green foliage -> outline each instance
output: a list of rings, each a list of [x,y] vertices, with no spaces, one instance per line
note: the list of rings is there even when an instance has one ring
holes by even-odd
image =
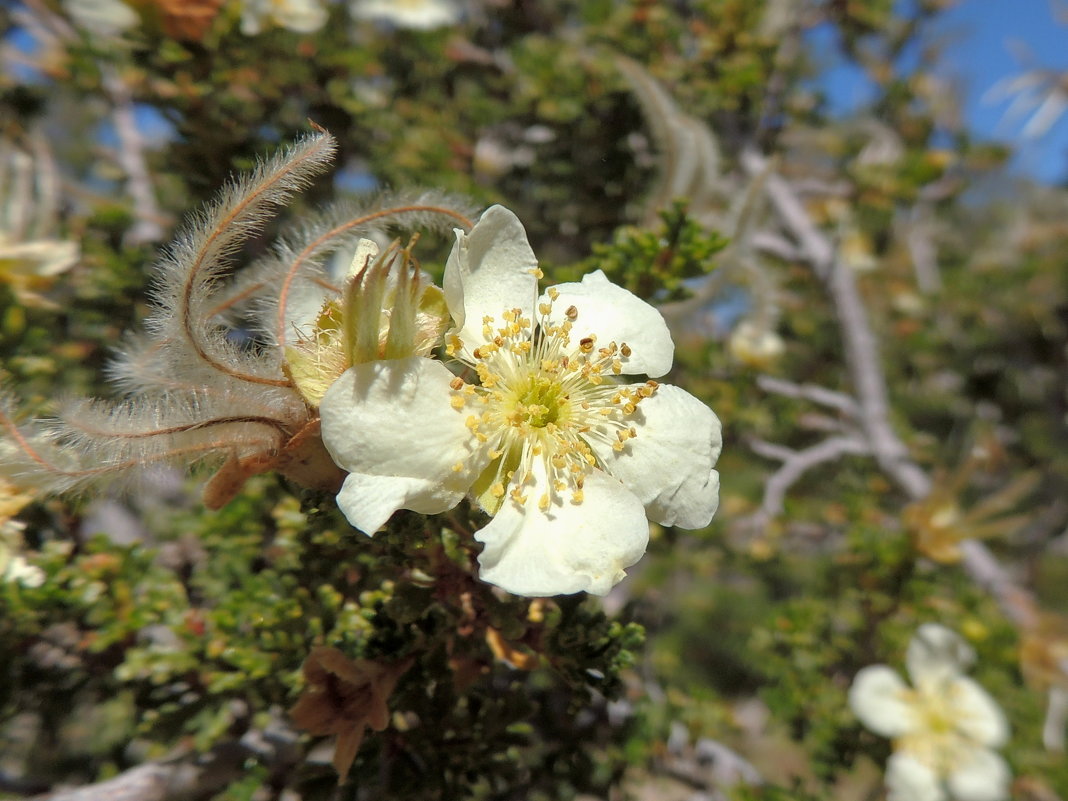
[[[594,243],[591,256],[566,269],[558,268],[551,271],[558,280],[578,280],[583,274],[599,269],[613,282],[642,298],[655,298],[662,302],[682,299],[689,295],[684,281],[709,274],[715,266],[712,258],[728,244],[718,233],[708,231],[688,216],[685,201],[679,200],[659,214],[662,224],[658,229],[652,230],[629,226],[617,230],[611,243]]]
[[[31,55],[42,64],[30,79],[0,74],[0,137],[21,147],[45,139],[63,177],[61,196],[39,239],[78,242],[79,263],[58,277],[0,271],[0,380],[43,416],[65,395],[102,392],[106,359],[144,314],[147,277],[157,244],[128,241],[142,213],[111,138],[117,101],[104,78],[114,74],[141,110],[153,109],[174,131],[140,149],[165,234],[229,178],[318,123],[339,139],[337,170],[281,215],[281,227],[357,187],[428,187],[515,209],[553,281],[575,281],[592,269],[653,302],[680,301],[714,269],[727,242],[679,198],[651,229],[632,224],[667,160],[614,57],[633,57],[718,144],[725,195],[746,196],[738,153],[756,145],[774,157],[774,174],[806,187],[803,213],[836,247],[855,240],[876,268],[854,276],[880,346],[878,368],[889,387],[890,423],[920,467],[936,478],[975,466],[953,500],[966,511],[1031,470],[1041,478],[1013,510],[1028,521],[989,543],[994,554],[1030,583],[1044,611],[1068,609],[1064,498],[1068,479],[1068,292],[1064,189],[1016,184],[1001,171],[1011,149],[975,141],[946,114],[929,27],[942,3],[832,2],[772,26],[775,3],[726,0],[489,3],[454,26],[425,32],[353,22],[336,2],[328,26],[309,36],[277,27],[245,36],[235,0],[198,37],[174,37],[154,3],[139,3],[142,25],[111,42],[79,32]],[[465,505],[444,516],[399,515],[372,539],[353,531],[330,498],[260,476],[217,513],[149,484],[133,543],[110,531],[83,531],[94,501],[43,499],[0,522],[26,540],[27,558],[47,576],[40,586],[0,580],[0,775],[85,784],[184,749],[204,754],[280,719],[308,687],[301,665],[317,645],[384,665],[412,659],[388,701],[388,727],[368,734],[340,791],[325,738],[302,735],[299,766],[282,779],[257,755],[217,800],[260,801],[268,790],[313,799],[559,799],[644,794],[663,768],[671,728],[726,743],[757,764],[763,787],[701,787],[740,801],[852,799],[859,784],[876,797],[891,743],[862,729],[846,702],[857,671],[878,662],[900,669],[915,627],[934,620],[960,632],[979,653],[974,675],[1013,721],[1006,755],[1022,788],[1068,796],[1068,762],[1040,744],[1047,688],[1020,672],[1020,630],[959,564],[937,565],[917,553],[902,516],[911,499],[864,453],[810,467],[787,491],[781,515],[757,515],[778,461],[752,452],[762,443],[802,452],[832,435],[859,435],[867,422],[836,408],[776,393],[732,357],[723,339],[751,310],[746,293],[716,295],[693,316],[672,320],[678,348],[671,380],[709,402],[724,422],[721,510],[705,532],[655,531],[649,553],[607,605],[583,597],[530,602],[477,581],[475,530],[486,521]],[[803,248],[760,257],[785,355],[765,368],[777,378],[855,396],[840,313],[806,264]],[[831,118],[817,88],[825,54],[807,52],[802,32],[810,23],[829,26],[841,58],[872,78],[874,100],[848,121]],[[759,191],[752,196],[750,229],[785,237]],[[235,255],[235,270],[270,249],[273,226]],[[446,244],[420,242],[426,270],[440,276]],[[938,254],[925,286],[916,241]],[[887,135],[892,155],[872,158],[873,129]],[[3,196],[0,223],[27,205]],[[6,5],[0,11],[4,31],[22,24]],[[745,705],[768,714],[759,726],[746,718]],[[64,15],[63,2],[24,4]]]

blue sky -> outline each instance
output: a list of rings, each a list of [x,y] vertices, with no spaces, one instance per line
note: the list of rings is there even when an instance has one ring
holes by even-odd
[[[1048,182],[1068,180],[1068,113],[1062,115],[1055,126],[1041,138],[1026,140],[1020,135],[1027,116],[1014,124],[1004,120],[1010,101],[991,102],[989,91],[1000,79],[1018,74],[1027,66],[1016,54],[1022,50],[1030,53],[1031,66],[1068,69],[1068,0],[961,0],[942,15],[936,34],[944,43],[943,64],[938,73],[960,91],[966,124],[977,137],[1010,143],[1018,151],[1013,163],[1016,169]],[[846,113],[864,103],[869,93],[869,86],[865,77],[857,71],[834,65],[822,85],[830,96],[832,106],[837,112]],[[826,31],[815,31],[811,39],[824,52],[831,52]]]

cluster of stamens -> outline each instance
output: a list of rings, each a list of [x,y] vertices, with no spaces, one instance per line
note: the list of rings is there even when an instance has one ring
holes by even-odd
[[[476,441],[490,447],[491,470],[496,470],[488,491],[498,504],[506,494],[517,503],[526,504],[525,488],[534,481],[533,459],[542,459],[549,482],[538,501],[540,510],[547,511],[554,498],[569,494],[572,503],[582,503],[584,478],[598,463],[589,442],[608,442],[618,452],[638,433],[631,420],[641,401],[655,394],[657,381],[625,387],[615,381],[632,350],[624,343],[599,347],[593,333],[580,339],[576,348],[570,344],[579,309],[570,305],[559,324],[551,320],[552,307],[560,293],[550,288],[547,302],[539,304],[537,328],[518,308],[504,311],[500,324],[491,315],[483,318],[483,343],[466,358],[458,336],[447,343],[446,352],[468,362],[478,376],[479,384],[470,384],[458,377],[452,381],[451,405],[458,410],[470,409],[465,423]],[[463,464],[456,464],[454,470],[463,471]]]

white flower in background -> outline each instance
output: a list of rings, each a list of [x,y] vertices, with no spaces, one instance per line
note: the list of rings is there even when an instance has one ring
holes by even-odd
[[[121,0],[64,0],[63,8],[77,26],[96,36],[104,38],[112,38],[140,24],[140,18],[136,11]]]
[[[535,596],[580,592],[605,594],[645,552],[649,522],[699,529],[709,523],[718,505],[718,473],[713,469],[721,447],[720,423],[712,411],[684,390],[652,381],[622,384],[618,375],[661,376],[671,368],[674,346],[660,312],[595,272],[579,283],[561,284],[537,298],[538,266],[521,223],[511,211],[495,205],[467,235],[460,231],[446,267],[443,290],[456,328],[447,337],[447,353],[468,369],[459,377],[438,361],[421,357],[376,361],[351,367],[330,387],[320,405],[323,441],[339,466],[350,472],[337,501],[352,524],[371,535],[399,508],[432,515],[452,508],[469,492],[494,519],[474,536],[486,545],[480,558],[481,578],[514,593]]]
[[[297,33],[313,33],[323,27],[328,19],[328,13],[322,0],[243,0],[241,20],[241,32],[247,36],[257,35],[270,26],[282,27]]]
[[[459,20],[461,12],[459,6],[452,0],[351,0],[349,7],[351,14],[355,19],[389,23],[397,27],[421,30],[429,30],[454,24]]]
[[[938,624],[923,624],[917,631],[907,649],[906,662],[913,687],[909,688],[895,671],[884,665],[867,666],[857,674],[849,694],[850,707],[865,726],[877,734],[892,738],[894,751],[885,769],[889,801],[998,801],[1009,798],[1010,768],[994,750],[1007,742],[1009,731],[1007,721],[994,700],[975,682],[962,673],[974,660],[974,651],[954,632]]]
[[[775,362],[785,351],[785,344],[780,336],[774,331],[751,320],[743,320],[732,331],[728,340],[728,350],[735,359],[748,366],[756,368],[766,368]]]
[[[22,533],[25,527],[23,523],[11,518],[33,499],[33,495],[0,478],[0,583],[7,582],[17,583],[27,587],[40,587],[44,582],[46,577],[44,572],[38,567],[29,563],[23,554],[24,545]]]
[[[14,143],[0,139],[0,283],[10,286],[20,304],[40,308],[59,308],[43,294],[65,272],[71,269],[80,259],[80,250],[77,242],[61,238],[57,235],[61,186],[54,161],[44,138],[32,135],[25,149]]]

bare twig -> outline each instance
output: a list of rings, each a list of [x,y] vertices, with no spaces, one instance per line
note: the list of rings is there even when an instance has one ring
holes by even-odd
[[[67,790],[61,790],[33,797],[30,801],[172,801],[210,796],[225,788],[229,783],[244,774],[246,762],[252,754],[236,743],[228,743],[226,748],[218,747],[206,758],[149,763],[126,771],[109,780]]]
[[[767,375],[760,375],[757,380],[758,386],[765,391],[787,397],[810,400],[815,403],[835,409],[855,420],[860,417],[860,411],[854,399],[847,394],[812,384],[799,384]]]
[[[272,710],[272,719],[264,729],[251,729],[239,740],[225,740],[204,754],[188,753],[168,759],[147,763],[128,770],[109,780],[70,789],[64,789],[32,797],[29,801],[189,801],[213,796],[247,773],[248,763],[252,760],[266,766],[276,775],[284,775],[303,760],[303,750],[299,745],[299,734],[281,719],[279,710]]]
[[[768,160],[750,148],[742,153],[741,164],[751,176],[764,176],[765,185],[772,207],[786,229],[798,242],[815,275],[823,282],[835,306],[846,352],[846,358],[868,447],[882,470],[895,481],[912,500],[921,500],[933,489],[931,479],[909,455],[907,448],[890,425],[889,395],[875,337],[852,271],[837,261],[833,243],[812,221],[788,181],[777,175],[767,175]],[[1019,586],[986,546],[974,539],[961,543],[964,568],[977,583],[993,595],[1008,617],[1024,628],[1037,623],[1037,605],[1031,593]],[[782,482],[789,480],[785,487],[796,480],[786,461],[769,482],[762,509],[781,509]],[[796,462],[805,469],[826,459],[811,462],[811,458]]]
[[[767,480],[760,509],[752,522],[766,522],[782,513],[786,494],[789,490],[807,471],[820,464],[835,460],[846,455],[866,455],[872,453],[869,445],[858,437],[848,436],[837,436],[828,438],[814,446],[798,451],[758,440],[751,442],[751,449],[759,455],[783,462],[777,471]]]

